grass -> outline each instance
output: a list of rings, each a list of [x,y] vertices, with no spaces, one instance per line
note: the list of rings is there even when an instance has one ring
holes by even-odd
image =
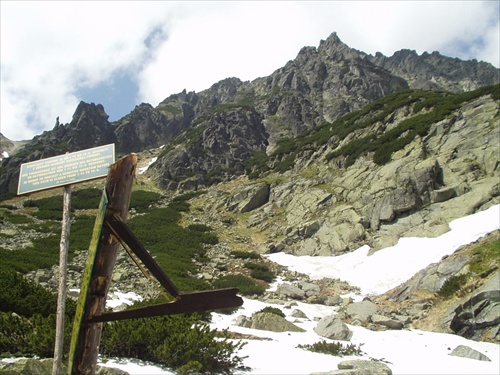
[[[353,139],[341,147],[326,155],[327,161],[341,157],[345,159],[344,168],[352,165],[360,156],[372,153],[374,162],[380,166],[390,161],[393,153],[402,149],[418,136],[425,136],[428,132],[431,125],[444,119],[467,102],[486,95],[491,95],[496,101],[500,95],[500,84],[483,87],[477,90],[465,93],[457,94],[435,91],[404,90],[389,95],[366,106],[360,110],[352,112],[336,120],[332,123],[327,123],[308,130],[294,138],[282,138],[277,142],[275,150],[271,155],[255,154],[246,163],[245,167],[251,178],[257,178],[268,172],[275,172],[282,173],[290,169],[295,165],[295,161],[304,151],[316,151],[325,144],[334,149],[347,137],[351,135]],[[380,134],[374,133],[371,128],[376,123],[386,124],[396,110],[404,107],[412,108],[412,115],[400,122],[395,128]]]
[[[298,345],[297,347],[314,352],[326,354],[340,357],[345,356],[359,356],[363,355],[363,351],[361,349],[362,344],[356,345],[352,344],[348,344],[344,345],[341,342],[329,343],[324,340],[310,345]]]

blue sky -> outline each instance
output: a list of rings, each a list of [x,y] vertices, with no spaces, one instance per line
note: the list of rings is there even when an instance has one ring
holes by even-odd
[[[116,121],[128,113],[134,108],[136,104],[139,87],[133,76],[124,71],[117,71],[112,74],[109,79],[98,82],[95,86],[85,87],[77,91],[76,94],[82,101],[89,103],[99,103],[104,105],[106,113],[109,115],[109,121]]]
[[[13,140],[28,139],[54,127],[56,116],[63,123],[69,122],[80,100],[103,104],[111,122],[129,113],[138,103],[147,102],[154,106],[170,95],[186,90],[200,92],[228,76],[248,80],[268,75],[294,58],[303,46],[317,46],[334,31],[350,47],[372,54],[379,51],[388,56],[403,48],[415,50],[419,53],[437,51],[448,56],[487,61],[499,67],[499,1],[224,1],[18,1],[0,0],[1,115],[0,133]]]

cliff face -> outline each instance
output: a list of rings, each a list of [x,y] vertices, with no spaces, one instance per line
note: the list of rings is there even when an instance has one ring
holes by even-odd
[[[70,123],[61,125],[57,120],[54,129],[37,136],[14,154],[2,162],[2,175],[0,179],[0,193],[15,191],[20,163],[114,142],[119,155],[167,145],[153,169],[162,186],[170,188],[207,186],[216,181],[227,180],[247,172],[246,165],[251,158],[265,151],[269,156],[279,147],[279,143],[326,124],[390,94],[410,88],[419,89],[446,90],[454,92],[466,91],[498,82],[499,70],[486,63],[448,58],[437,53],[418,55],[413,51],[402,50],[389,57],[378,54],[371,56],[347,46],[334,33],[316,47],[303,47],[296,57],[267,77],[259,78],[251,82],[243,82],[237,78],[228,78],[215,84],[209,89],[199,93],[185,92],[169,96],[155,108],[145,103],[138,106],[128,115],[111,124],[101,104],[80,102]]]
[[[261,236],[266,235],[269,242],[254,245],[268,247],[264,252],[276,248],[298,255],[339,255],[368,244],[374,250],[393,245],[401,237],[437,236],[449,230],[448,222],[500,203],[500,165],[499,152],[500,128],[498,86],[495,87],[496,95],[481,95],[461,103],[445,117],[425,124],[427,129],[409,140],[414,125],[421,119],[428,120],[435,109],[426,108],[423,115],[415,103],[403,105],[381,116],[380,110],[373,110],[348,124],[352,131],[340,140],[334,124],[300,136],[271,156],[264,168],[258,163],[254,164],[253,173],[233,180],[210,187],[210,199],[203,205],[208,215],[217,215],[217,211],[242,212],[240,208],[262,196],[263,188],[267,186],[267,195],[250,212],[246,225]],[[388,158],[379,161],[376,156],[403,141],[405,146],[390,152]],[[386,134],[398,134],[387,143],[382,142]]]

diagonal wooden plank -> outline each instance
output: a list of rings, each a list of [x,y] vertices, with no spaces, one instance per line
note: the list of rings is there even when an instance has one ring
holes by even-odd
[[[123,220],[116,215],[106,218],[106,224],[110,229],[121,244],[132,251],[143,263],[150,272],[173,297],[177,299],[180,294],[177,288],[150,254],[135,236]]]
[[[220,289],[187,293],[182,293],[176,301],[164,304],[150,306],[108,313],[98,316],[94,316],[86,322],[91,323],[114,321],[135,318],[141,318],[175,314],[199,312],[204,311],[231,308],[240,307],[243,303],[243,299],[237,295],[239,289],[235,288]]]

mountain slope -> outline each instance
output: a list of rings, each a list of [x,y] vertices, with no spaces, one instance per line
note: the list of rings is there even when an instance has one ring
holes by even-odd
[[[119,155],[138,152],[166,144],[176,148],[174,160],[159,160],[157,171],[163,186],[176,188],[183,179],[192,187],[230,178],[243,172],[243,161],[256,151],[265,151],[269,154],[275,149],[278,141],[284,137],[294,137],[305,131],[334,121],[341,116],[364,107],[368,104],[389,94],[408,88],[428,88],[455,91],[467,90],[499,82],[499,70],[486,63],[474,61],[463,61],[442,56],[437,53],[419,55],[408,50],[399,51],[389,58],[379,54],[371,56],[346,46],[334,32],[317,47],[304,47],[293,60],[267,77],[259,78],[251,82],[243,82],[236,78],[228,78],[199,93],[185,92],[169,96],[155,108],[145,103],[138,106],[128,115],[118,121],[110,123],[102,105],[80,103],[70,123],[61,125],[57,119],[54,129],[37,136],[10,158],[3,160],[0,181],[0,193],[16,191],[19,165],[25,162],[113,142]],[[227,126],[234,128],[241,127],[233,132],[230,148],[210,149],[214,146],[213,137],[227,140]],[[193,155],[181,153],[178,144],[190,145],[200,140]],[[178,166],[195,158],[193,167],[182,168]],[[247,139],[249,128],[256,127],[251,137]],[[202,137],[205,131],[209,139],[205,145]],[[198,179],[201,174],[210,176]]]

